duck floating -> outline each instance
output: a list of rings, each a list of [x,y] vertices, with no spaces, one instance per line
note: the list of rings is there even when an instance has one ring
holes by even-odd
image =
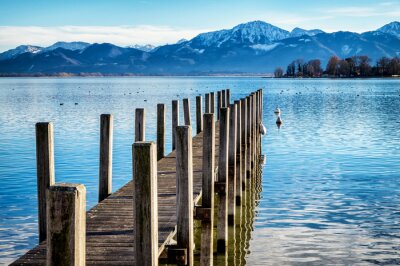
[[[279,115],[276,121],[276,124],[279,125],[283,124],[283,122],[280,116]]]
[[[278,107],[276,107],[276,109],[274,111],[275,114],[280,114],[281,112],[280,108]]]

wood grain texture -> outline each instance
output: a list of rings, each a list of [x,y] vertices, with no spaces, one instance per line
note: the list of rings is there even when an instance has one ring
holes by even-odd
[[[134,186],[133,193],[134,201],[132,206],[134,215],[133,219],[134,223],[134,248],[135,246],[134,253],[136,265],[150,266],[154,266],[158,265],[158,203],[157,194],[157,167],[156,148],[154,142],[138,142],[133,145],[132,149]]]
[[[200,96],[196,96],[196,133],[199,134],[203,130],[202,111],[202,97]]]
[[[179,248],[187,248],[187,265],[191,266],[194,262],[193,252],[194,246],[193,217],[193,176],[192,131],[191,126],[178,126],[176,138],[177,142],[176,153],[176,181],[177,195],[176,199],[177,233],[177,244]]]
[[[141,141],[145,141],[145,110],[142,108],[137,108],[135,111],[135,142]]]
[[[184,119],[185,125],[186,125],[190,126],[191,124],[191,120],[190,107],[190,103],[189,99],[185,98],[184,100],[183,98],[183,103]]]
[[[210,113],[215,113],[215,94],[216,93],[212,92],[210,94]]]
[[[86,265],[86,204],[86,190],[84,186],[80,184],[66,184],[60,183],[48,188],[47,193],[47,233],[48,237],[47,244],[47,248],[46,265],[50,266],[67,265],[71,265],[82,266]]]
[[[179,100],[173,100],[172,103],[172,141],[172,150],[175,150],[176,146],[176,128],[179,124]]]
[[[228,165],[228,225],[234,225],[235,218],[236,202],[236,145],[237,123],[237,112],[236,105],[233,104],[229,106],[230,113],[229,118],[229,132]]]
[[[215,172],[214,174],[215,164],[215,131],[214,114],[204,114],[203,152],[202,183],[202,208],[211,208],[211,213],[214,213],[214,180]],[[212,214],[209,221],[202,221],[201,241],[200,264],[201,266],[213,265],[213,231],[214,217]]]
[[[164,158],[165,154],[165,146],[166,126],[166,109],[165,104],[157,104],[157,160]]]
[[[112,158],[113,136],[113,116],[110,114],[102,114],[100,118],[100,147],[99,172],[99,189],[98,202],[102,201],[112,193]]]
[[[46,239],[47,232],[47,228],[46,203],[46,191],[49,187],[55,183],[54,168],[54,139],[53,124],[50,122],[42,122],[36,124],[35,128],[36,132],[36,155],[37,177],[38,205],[38,212],[39,234],[39,243]]]

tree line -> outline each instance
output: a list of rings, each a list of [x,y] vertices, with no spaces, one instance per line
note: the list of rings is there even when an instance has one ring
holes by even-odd
[[[311,78],[320,77],[385,77],[400,76],[400,58],[398,57],[391,58],[383,57],[378,60],[375,65],[371,66],[371,59],[367,56],[361,55],[363,56],[355,56],[343,59],[336,56],[331,56],[324,70],[322,68],[320,59],[314,59],[307,62],[302,59],[298,59],[291,62],[287,67],[285,72],[281,67],[277,67],[274,72],[274,76],[278,78],[285,77],[307,77]]]

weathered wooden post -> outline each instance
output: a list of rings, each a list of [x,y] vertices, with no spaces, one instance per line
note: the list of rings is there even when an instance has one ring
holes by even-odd
[[[241,101],[241,115],[242,113],[241,128],[242,132],[241,134],[242,154],[242,191],[245,191],[246,187],[247,164],[247,98],[242,98]]]
[[[222,100],[221,99],[221,104],[222,108],[224,108],[228,107],[227,104],[226,98],[227,100],[226,94],[226,90],[222,90],[221,98]]]
[[[242,189],[242,149],[241,136],[242,132],[241,128],[242,124],[241,120],[242,118],[242,114],[241,101],[237,99],[234,103],[236,107],[237,113],[236,128],[237,126],[236,135],[236,205],[239,206],[241,205]]]
[[[54,145],[53,124],[50,122],[42,122],[36,124],[35,128],[36,132],[36,153],[37,175],[38,208],[39,241],[40,242],[46,239],[47,230],[46,211],[46,191],[49,187],[53,185],[55,181],[54,170]]]
[[[237,110],[235,104],[229,106],[230,111],[229,120],[229,143],[228,154],[229,152],[228,159],[228,225],[234,225],[235,220],[236,198],[236,150],[237,118]]]
[[[83,266],[86,262],[86,190],[84,185],[80,184],[72,184],[60,183],[49,187],[47,191],[47,248],[46,265],[52,266],[63,265],[74,265]]]
[[[181,248],[186,248],[187,252],[187,265],[193,265],[193,252],[194,246],[193,223],[193,176],[192,153],[192,131],[191,126],[178,126],[176,134],[177,145],[176,150],[176,172],[177,180],[176,178],[177,196],[177,245]]]
[[[113,135],[113,116],[110,114],[102,114],[100,118],[100,151],[99,174],[99,190],[98,201],[100,202],[109,196],[112,192],[112,157]]]
[[[144,108],[137,108],[135,112],[135,142],[141,141],[145,141],[145,112]]]
[[[247,112],[247,147],[246,166],[247,171],[246,176],[248,178],[250,178],[251,174],[251,168],[252,170],[251,161],[252,152],[251,133],[251,125],[252,121],[251,112],[251,105],[250,96],[247,96],[246,98]]]
[[[230,89],[227,89],[226,92],[226,102],[227,106],[230,106],[231,102],[231,98]]]
[[[134,199],[134,239],[135,265],[148,266],[158,265],[158,208],[157,167],[156,148],[154,142],[137,142],[132,145],[132,150],[134,185],[133,195]]]
[[[176,128],[179,124],[179,101],[177,100],[173,100],[172,103],[172,149],[175,150],[176,146]]]
[[[220,112],[219,131],[220,129],[219,138],[219,153],[218,176],[218,182],[216,183],[216,187],[219,197],[218,219],[217,228],[217,249],[218,253],[225,253],[228,242],[228,203],[227,199],[228,185],[228,151],[229,129],[229,108],[221,108]]]
[[[186,125],[190,126],[191,124],[190,106],[190,104],[189,99],[185,98],[186,99],[183,99],[184,118],[185,125]]]
[[[210,102],[210,113],[215,113],[215,93],[213,92],[210,93],[210,99],[211,97]]]
[[[165,139],[166,131],[165,133],[166,127],[166,115],[165,104],[158,104],[157,107],[157,160],[164,158],[165,154]]]
[[[196,96],[196,133],[198,134],[203,131],[202,111],[202,97],[200,96]]]
[[[222,91],[218,91],[217,94],[217,118],[219,121],[220,117],[220,110],[222,107]]]
[[[203,156],[202,177],[202,209],[208,209],[208,217],[203,217],[201,224],[202,231],[201,236],[201,240],[200,265],[213,265],[213,245],[214,203],[214,192],[215,172],[214,174],[215,166],[215,131],[214,114],[204,114]]]
[[[205,95],[205,113],[210,113],[210,103],[211,105],[210,101],[211,101],[210,95],[211,94],[207,93]]]

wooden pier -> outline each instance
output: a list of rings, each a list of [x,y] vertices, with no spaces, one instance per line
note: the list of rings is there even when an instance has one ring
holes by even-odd
[[[184,265],[193,265],[194,255],[193,219],[201,220],[200,265],[213,265],[214,253],[226,256],[229,249],[228,227],[238,221],[253,219],[251,209],[256,199],[249,191],[260,189],[260,181],[256,174],[261,148],[260,127],[262,115],[262,89],[232,103],[230,90],[218,91],[218,107],[215,107],[214,92],[205,95],[205,102],[200,95],[196,97],[196,121],[197,135],[192,138],[192,131],[189,99],[183,99],[184,125],[179,125],[179,101],[172,101],[173,151],[168,155],[164,156],[165,130],[165,104],[157,105],[157,142],[146,142],[144,138],[145,124],[145,109],[137,109],[135,119],[135,142],[132,146],[133,180],[111,194],[112,174],[112,157],[113,115],[101,115],[100,123],[99,203],[86,213],[85,186],[77,184],[60,184],[54,182],[53,127],[51,123],[38,123],[36,127],[37,139],[37,150],[40,244],[15,261],[12,265],[157,265],[161,263]],[[233,236],[250,240],[248,224],[243,224]],[[214,197],[218,198],[219,206],[214,205]],[[215,234],[217,247],[213,248]]]

